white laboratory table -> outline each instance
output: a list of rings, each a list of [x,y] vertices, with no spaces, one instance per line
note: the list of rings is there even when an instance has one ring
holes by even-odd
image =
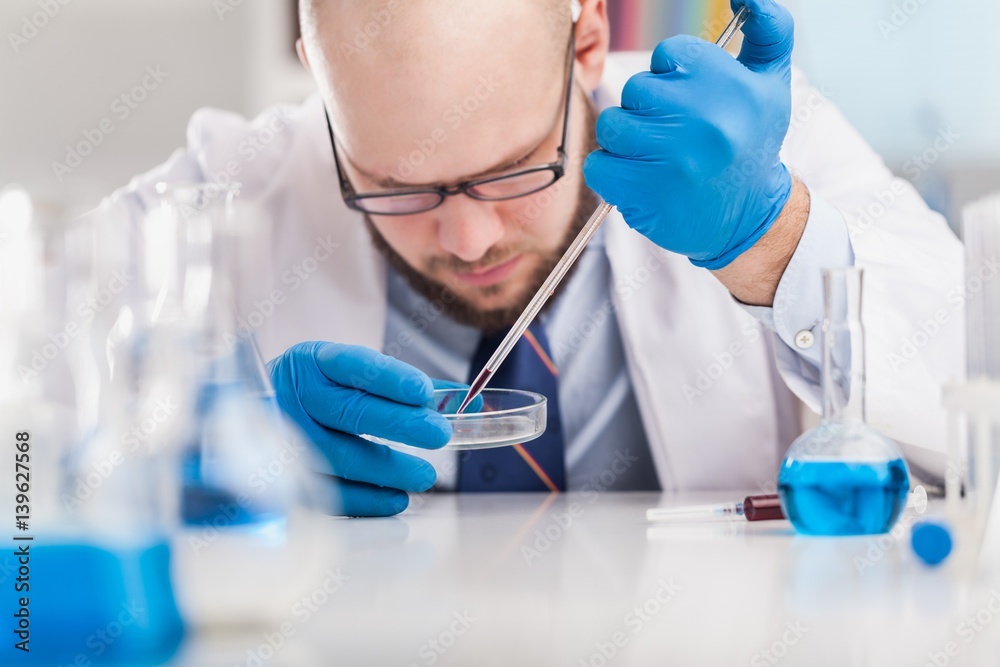
[[[647,523],[643,514],[648,507],[733,500],[732,494],[570,493],[566,494],[434,495],[418,497],[404,515],[383,519],[326,519],[320,529],[332,543],[329,572],[338,577],[308,615],[289,608],[283,631],[277,622],[237,634],[206,630],[196,634],[175,661],[176,665],[399,665],[570,665],[574,666],[695,665],[923,666],[1000,664],[1000,587],[964,576],[961,559],[953,558],[933,570],[914,560],[905,530],[902,537],[810,538],[795,535],[787,522],[722,521],[669,527]]]

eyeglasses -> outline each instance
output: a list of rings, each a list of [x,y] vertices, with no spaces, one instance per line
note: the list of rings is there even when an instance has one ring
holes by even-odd
[[[467,181],[451,186],[403,188],[358,194],[346,174],[339,158],[332,126],[328,113],[324,107],[329,135],[339,179],[342,197],[349,208],[374,215],[394,216],[411,215],[425,212],[440,206],[448,196],[463,194],[481,201],[501,201],[527,196],[547,188],[564,176],[567,157],[565,148],[567,137],[575,55],[573,29],[571,31],[568,57],[569,63],[562,122],[563,128],[555,162],[497,175]]]

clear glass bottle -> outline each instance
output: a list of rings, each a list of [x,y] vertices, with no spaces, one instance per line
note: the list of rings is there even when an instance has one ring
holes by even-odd
[[[909,486],[908,468],[896,443],[865,423],[865,359],[862,320],[862,268],[849,267],[823,270],[824,318],[822,329],[823,361],[822,371],[823,411],[821,423],[795,440],[788,450],[779,471],[778,486],[784,512],[799,533],[815,535],[856,535],[885,533],[891,529],[905,507]]]
[[[195,400],[189,443],[183,450],[181,516],[187,525],[266,526],[286,520],[286,511],[301,501],[310,484],[296,478],[299,466],[290,467],[288,473],[272,479],[265,471],[270,463],[288,459],[287,426],[269,408],[275,397],[251,333],[238,331],[237,297],[243,272],[241,245],[253,242],[242,235],[233,210],[238,187],[222,188],[213,184],[173,184],[160,186],[161,210],[181,232],[180,249],[183,312],[197,369],[193,393]]]
[[[256,256],[246,248],[260,242],[257,231],[244,225],[243,208],[235,204],[239,189],[207,184],[161,184],[161,203],[146,224],[177,230],[178,291],[173,312],[184,321],[189,343],[187,353],[195,359],[198,372],[186,392],[194,398],[191,419],[181,451],[181,529],[178,534],[179,567],[185,574],[181,594],[183,610],[199,625],[244,625],[260,622],[288,607],[324,562],[324,542],[316,537],[316,526],[329,506],[312,462],[313,450],[278,410],[273,389],[250,330],[239,327],[238,304],[250,270],[244,258]],[[260,572],[280,573],[265,579]]]

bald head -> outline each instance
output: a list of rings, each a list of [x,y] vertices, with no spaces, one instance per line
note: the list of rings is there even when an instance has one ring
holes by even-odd
[[[525,109],[545,110],[538,124],[521,124],[522,143],[527,145],[555,121],[566,71],[566,51],[572,25],[570,0],[505,0],[501,3],[472,0],[302,0],[301,9],[304,51],[326,101],[341,144],[357,166],[383,177],[386,166],[395,163],[399,153],[443,130],[451,143],[479,141],[496,144],[506,134],[510,141],[509,120],[522,117]],[[447,175],[428,160],[417,183],[432,182]],[[365,140],[375,115],[379,118],[377,143]],[[467,167],[474,173],[490,164],[471,164]]]
[[[435,72],[446,77],[462,57],[475,54],[474,45],[498,55],[514,52],[535,57],[534,66],[556,66],[564,53],[571,25],[571,0],[504,0],[500,2],[484,2],[480,0],[301,0],[300,17],[303,37],[311,62],[321,50],[335,67],[351,66],[358,67],[391,66],[402,73],[402,68],[429,71],[434,64],[440,66]]]
[[[351,25],[353,19],[361,19],[361,23],[353,25],[369,36],[376,30],[375,26],[366,25],[372,18],[380,28],[386,27],[391,18],[407,9],[416,8],[423,5],[440,19],[463,12],[470,6],[474,7],[491,4],[479,2],[465,3],[456,0],[431,2],[414,0],[330,0],[300,0],[300,21],[303,35],[311,39],[317,36],[316,27],[333,14],[333,20],[338,20],[346,25]],[[533,9],[534,21],[542,20],[551,30],[556,41],[563,39],[572,14],[570,0],[528,0],[523,3]],[[522,0],[507,0],[502,4],[515,5]]]

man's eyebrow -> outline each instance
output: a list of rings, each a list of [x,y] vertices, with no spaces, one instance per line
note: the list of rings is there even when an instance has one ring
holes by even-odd
[[[527,152],[512,158],[506,158],[498,164],[473,175],[460,179],[459,182],[469,182],[493,174],[499,174],[514,168],[532,157],[541,147],[545,142],[544,138]],[[402,183],[390,175],[384,176],[378,176],[369,172],[352,162],[353,168],[377,187],[385,189],[406,189],[436,187],[440,184],[435,183],[425,184]]]

